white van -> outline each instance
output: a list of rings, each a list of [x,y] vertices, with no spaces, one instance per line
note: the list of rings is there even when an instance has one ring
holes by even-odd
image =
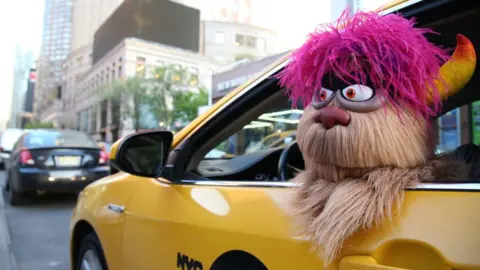
[[[5,161],[9,159],[12,150],[14,146],[14,145],[20,137],[24,132],[24,130],[20,129],[5,129],[0,135],[0,167],[4,167],[5,165]]]

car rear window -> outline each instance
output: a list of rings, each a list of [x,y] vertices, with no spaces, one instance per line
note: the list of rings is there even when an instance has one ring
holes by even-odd
[[[98,148],[97,143],[86,134],[81,132],[71,131],[40,131],[38,132],[32,132],[26,135],[24,139],[23,145],[28,148],[47,147],[89,147]]]

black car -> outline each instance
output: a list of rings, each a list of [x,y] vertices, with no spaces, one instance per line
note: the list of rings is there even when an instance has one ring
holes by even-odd
[[[39,192],[79,192],[87,185],[109,174],[108,156],[105,150],[101,149],[96,142],[84,133],[73,130],[31,130],[20,137],[13,148],[6,175],[5,198],[12,205],[18,205],[24,203],[29,197],[34,196]]]

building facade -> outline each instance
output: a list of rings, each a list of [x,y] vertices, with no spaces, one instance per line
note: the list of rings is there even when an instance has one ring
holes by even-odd
[[[58,125],[57,118],[62,113],[61,92],[64,73],[62,67],[71,50],[72,20],[73,0],[45,0],[45,6],[44,21],[42,43],[39,57],[37,64],[38,75],[36,88],[37,94],[36,93],[34,108],[38,118],[42,121],[50,121]]]
[[[226,64],[230,64],[244,59],[253,60],[257,60],[264,57],[278,53],[278,34],[272,31],[251,25],[231,22],[217,21],[202,21],[202,31],[201,50],[203,55],[213,58],[218,61]]]
[[[125,0],[74,0],[73,5],[72,32],[71,44],[72,49],[68,57],[64,62],[63,67],[65,76],[62,82],[63,88],[62,101],[63,118],[60,120],[63,127],[76,128],[76,122],[71,120],[76,119],[77,111],[75,101],[76,89],[76,85],[79,80],[92,66],[92,59],[94,35],[97,30],[104,22]],[[84,19],[88,17],[88,21]]]
[[[100,26],[125,0],[74,0],[73,4],[72,33],[71,43],[72,53],[87,46],[91,46],[93,42],[94,34]]]
[[[78,78],[76,94],[74,98],[77,113],[76,118],[76,128],[90,134],[100,141],[114,141],[121,137],[134,132],[132,123],[127,119],[120,124],[120,104],[116,104],[104,97],[101,86],[119,79],[138,76],[138,70],[143,70],[145,76],[151,75],[156,67],[171,65],[177,65],[187,69],[196,79],[192,86],[202,85],[208,88],[212,87],[212,75],[220,69],[221,65],[216,64],[209,58],[193,52],[135,38],[126,38],[105,56],[97,62],[83,75]],[[148,125],[158,127],[158,122],[147,123]]]
[[[35,87],[37,75],[36,70],[34,67],[29,70],[29,74],[27,82],[27,87],[24,98],[23,107],[23,112],[19,113],[17,117],[19,124],[18,128],[24,128],[27,123],[32,122],[35,118],[35,116],[33,112],[33,108],[35,91]]]
[[[190,73],[198,74],[198,81],[212,92],[212,74],[237,61],[254,61],[276,53],[277,36],[275,32],[252,25],[252,0],[236,0],[232,1],[216,0],[184,0],[168,1],[74,0],[73,29],[71,41],[72,51],[63,64],[64,79],[62,83],[61,94],[62,112],[57,119],[61,126],[81,129],[95,136],[100,140],[113,141],[124,134],[132,131],[130,123],[117,124],[118,105],[108,100],[102,100],[102,95],[96,92],[101,85],[116,79],[134,76],[135,66],[143,62],[146,67],[173,64],[178,64],[189,69]],[[143,51],[148,51],[147,55],[142,56]],[[119,130],[118,126],[123,126],[125,130]],[[89,17],[88,23],[83,19]]]
[[[278,54],[272,55],[259,60],[250,62],[243,64],[239,64],[238,66],[225,71],[214,74],[212,80],[212,88],[211,103],[213,104],[224,96],[256,75],[261,72],[270,65],[279,59],[287,54],[287,52],[283,52]]]
[[[14,67],[12,97],[10,119],[7,126],[10,128],[19,128],[22,122],[18,121],[20,115],[23,113],[24,109],[25,96],[27,91],[29,74],[30,69],[34,66],[33,51],[24,48],[18,44],[17,44],[15,52],[15,58]]]

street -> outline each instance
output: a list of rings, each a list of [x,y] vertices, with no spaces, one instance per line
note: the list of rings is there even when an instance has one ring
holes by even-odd
[[[11,242],[10,247],[18,270],[65,270],[70,269],[69,263],[68,228],[72,209],[75,202],[75,196],[51,196],[46,195],[38,199],[32,204],[20,207],[12,207],[5,203],[5,214]],[[0,170],[0,187],[3,188],[4,184],[4,172]]]

